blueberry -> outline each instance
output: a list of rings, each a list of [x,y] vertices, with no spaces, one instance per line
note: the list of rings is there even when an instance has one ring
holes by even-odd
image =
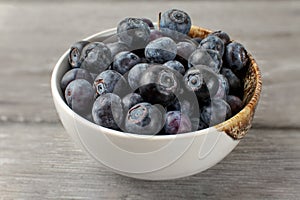
[[[198,37],[192,39],[197,43],[198,43],[199,45],[202,40],[202,38]]]
[[[183,59],[188,60],[189,56],[196,50],[197,46],[194,44],[190,42],[181,42],[177,43],[177,55],[178,55],[183,58]]]
[[[192,131],[192,124],[189,118],[186,114],[184,114],[179,111],[171,111],[166,114],[165,121],[164,129],[165,133],[170,134],[175,134],[184,133]]]
[[[72,81],[76,79],[84,79],[88,81],[88,82],[92,84],[93,82],[93,78],[89,72],[87,70],[79,68],[74,68],[66,72],[62,78],[61,83],[61,87],[62,91],[66,91],[65,90],[68,84]]]
[[[151,62],[160,63],[162,64],[168,61],[173,60],[176,56],[177,52],[177,48],[176,44],[171,38],[167,37],[162,37],[152,41],[146,46],[145,51],[145,57]]]
[[[104,43],[100,42],[92,42],[85,46],[82,51],[81,58],[82,62],[81,64],[81,68],[88,70],[89,72],[98,74],[107,69],[110,65],[112,61],[111,53],[110,50]]]
[[[217,93],[215,94],[213,98],[218,98],[223,99],[225,100],[227,95],[229,94],[229,84],[227,78],[226,79],[223,75],[219,74],[218,76],[219,80],[219,85]]]
[[[95,79],[98,75],[99,74],[91,73],[90,74],[94,82]],[[93,82],[92,81],[92,83],[93,83]]]
[[[248,60],[247,53],[243,45],[234,41],[226,46],[224,57],[226,65],[235,72],[243,70],[247,65]]]
[[[121,42],[112,42],[114,43],[110,43],[106,44],[109,49],[110,49],[111,53],[111,57],[113,58],[120,52],[124,51],[128,51],[129,49],[125,43]]]
[[[153,23],[150,19],[146,18],[141,18],[141,20],[147,24],[148,24],[148,25],[150,29],[154,29],[154,27]]]
[[[174,102],[169,106],[167,108],[168,111],[180,111],[182,113],[192,117],[193,116],[195,112],[194,112],[196,108],[194,108],[195,106],[195,101],[192,101],[188,98],[184,98],[179,100],[177,97]],[[199,109],[198,110],[199,112]]]
[[[220,70],[222,65],[222,59],[218,52],[213,50],[205,49],[197,49],[192,53],[188,59],[188,64],[189,68],[196,65],[205,65],[207,66],[214,71],[214,72],[219,73]]]
[[[187,35],[189,33],[191,26],[191,19],[187,13],[183,11],[176,9],[172,9],[167,11],[162,14],[159,22],[159,26],[162,31],[168,33],[171,31],[172,32],[176,32]]]
[[[186,73],[184,77],[184,82],[187,89],[191,91],[195,92],[195,94],[199,94],[200,95],[202,93],[206,93],[207,91],[207,87],[205,86],[204,77],[204,76],[201,70],[197,68],[193,67],[195,68],[190,68]]]
[[[81,79],[76,79],[69,83],[65,91],[65,98],[68,105],[73,111],[79,114],[87,114],[91,112],[91,108],[94,98],[94,90],[92,86],[87,80]]]
[[[198,98],[200,102],[204,102],[208,100],[215,95],[218,89],[219,85],[218,75],[211,70],[206,66],[200,65],[198,65],[191,68],[186,72],[184,77],[183,78],[185,86],[188,90],[194,92]]]
[[[221,30],[217,30],[219,31],[215,31],[208,35],[214,35],[218,37],[223,41],[224,45],[226,45],[230,42],[230,38],[228,34],[225,32]]]
[[[80,56],[81,58],[82,51],[84,47],[85,46],[90,43],[87,41],[81,41],[77,42],[70,47],[70,50],[68,59],[69,63],[73,68],[77,68],[80,67],[81,63],[81,61]]]
[[[139,84],[140,82],[139,92],[145,101],[146,101],[152,104],[160,104],[163,106],[167,106],[173,103],[177,94],[180,92],[180,81],[178,77],[181,75],[177,72],[168,68],[164,67],[160,65],[156,65],[152,66],[144,72],[141,78]]]
[[[140,103],[134,106],[129,110],[125,119],[125,130],[131,133],[145,135],[154,135],[158,133],[162,128],[164,123],[163,116],[159,109],[157,107],[145,102],[144,103]]]
[[[134,65],[138,64],[141,60],[137,55],[131,52],[127,51],[125,51],[118,53],[115,57],[113,63],[112,69],[118,72],[123,75],[124,74],[128,72]]]
[[[199,129],[199,122],[200,124],[199,120],[200,122],[199,113],[198,111],[198,116],[196,117],[189,117],[190,120],[192,125],[192,131],[200,130]]]
[[[96,99],[93,105],[92,112],[92,116],[95,123],[102,126],[109,128],[116,129],[118,129],[121,124],[122,124],[123,118],[123,110],[121,100],[119,96],[115,94],[111,93],[107,93],[100,96]]]
[[[153,29],[150,31],[150,34],[149,41],[152,41],[158,38],[163,37],[164,37],[163,33],[159,30]]]
[[[140,63],[147,63],[148,62],[146,58],[145,57],[144,52],[144,48],[140,49],[138,49],[130,50],[130,52],[136,55],[140,58]]]
[[[117,31],[118,37],[121,42],[123,42],[128,45],[131,49],[138,49],[145,46],[148,43],[150,35],[150,30],[149,25],[142,20],[143,19],[135,18],[126,18],[120,22],[117,27]]]
[[[148,63],[140,63],[136,65],[129,71],[128,76],[128,82],[131,89],[135,90],[139,88],[140,86],[140,80],[143,74],[150,66]]]
[[[125,111],[127,111],[132,107],[137,104],[143,102],[143,98],[137,93],[130,93],[128,94],[124,97],[122,99],[123,107]]]
[[[113,70],[106,70],[98,75],[94,81],[94,84],[93,84],[96,91],[97,95],[100,95],[108,93],[113,93],[120,94],[123,89],[124,89],[124,85],[126,85],[126,81],[124,77],[119,73]]]
[[[203,107],[200,116],[200,118],[203,123],[208,126],[213,126],[217,124],[221,123],[231,117],[231,109],[227,102],[221,99],[213,99],[210,104],[211,105],[205,106]]]
[[[201,41],[199,45],[199,48],[203,49],[207,49],[214,50],[218,52],[219,52],[221,59],[224,53],[224,43],[219,37],[212,35],[210,35],[208,36]]]
[[[226,100],[229,105],[230,105],[232,112],[233,115],[237,114],[243,107],[243,104],[240,98],[236,96],[230,95],[228,95]]]
[[[163,64],[163,66],[167,67],[173,70],[177,71],[181,74],[184,75],[185,73],[185,69],[183,65],[178,61],[174,60],[170,61],[169,61]]]
[[[202,118],[198,119],[198,125],[197,123],[198,127],[197,125],[197,130],[201,130],[205,129],[209,127],[206,123],[201,120],[201,119]]]
[[[220,84],[225,90],[225,94],[228,95],[229,93],[230,87],[229,83],[227,79],[224,75],[220,74],[218,75],[220,83]]]
[[[221,70],[221,74],[225,77],[227,78],[230,88],[229,86],[229,93],[232,94],[238,93],[242,90],[241,83],[240,79],[233,73],[231,69],[223,67]]]

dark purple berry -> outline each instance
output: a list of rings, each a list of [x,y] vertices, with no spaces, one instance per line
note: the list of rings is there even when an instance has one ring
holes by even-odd
[[[187,13],[183,11],[176,9],[172,9],[165,12],[161,15],[160,24],[159,22],[160,30],[162,30],[164,32],[168,33],[169,31],[174,32],[176,32],[187,35],[189,33],[191,26],[191,19]]]
[[[177,71],[181,74],[184,75],[185,73],[185,69],[183,65],[178,61],[174,60],[170,61],[169,61],[163,64],[163,66],[167,67],[173,70]]]
[[[184,114],[179,111],[171,111],[167,113],[165,119],[166,117],[164,128],[165,133],[170,134],[177,134],[184,133],[192,131],[192,124],[189,118],[186,114]]]
[[[220,30],[216,31],[215,31],[208,35],[214,35],[218,37],[223,41],[224,45],[226,45],[230,42],[230,38],[228,34],[226,32]]]
[[[150,19],[146,18],[141,18],[141,20],[147,24],[148,24],[148,25],[150,29],[154,29],[154,27],[153,23]]]
[[[248,60],[247,53],[243,45],[234,41],[226,46],[224,57],[226,65],[235,72],[243,70],[247,65]]]
[[[198,111],[198,116],[196,117],[190,117],[189,115],[190,122],[191,120],[192,127],[192,131],[196,131],[200,129],[198,129],[199,125],[199,120],[200,120],[199,116],[199,112]]]
[[[80,67],[82,60],[80,59],[81,57],[82,51],[84,47],[88,44],[90,43],[87,41],[80,41],[78,42],[77,42],[70,47],[70,50],[68,60],[70,65],[74,68],[76,68]]]
[[[194,92],[200,101],[206,101],[211,98],[215,95],[217,91],[219,86],[219,82],[218,75],[211,70],[206,66],[201,65],[197,65],[187,71],[183,79],[184,79],[184,83],[187,90]]]
[[[113,70],[106,70],[98,75],[94,81],[94,84],[93,84],[96,91],[97,95],[100,95],[108,93],[114,93],[119,94],[127,83],[126,82],[125,78],[119,73]]]
[[[125,43],[121,42],[112,42],[114,43],[110,43],[106,44],[109,49],[110,49],[111,53],[111,57],[113,58],[120,52],[124,51],[128,51],[129,49]]]
[[[229,93],[230,87],[229,83],[227,79],[224,75],[220,74],[218,75],[221,86],[225,88],[225,94],[228,95]]]
[[[158,38],[164,37],[163,33],[159,30],[153,29],[150,31],[150,36],[149,41],[152,41]]]
[[[164,123],[163,116],[161,112],[157,107],[152,105],[148,103],[140,103],[134,106],[129,110],[125,119],[125,127],[126,131],[131,133],[143,135],[154,135],[158,133],[162,128]]]
[[[91,73],[90,74],[94,82],[95,79],[98,75],[99,74]],[[93,83],[93,82],[92,81],[92,83]]]
[[[130,93],[128,94],[124,97],[123,97],[122,101],[124,110],[127,111],[132,107],[137,104],[143,102],[143,98],[139,94],[135,93]]]
[[[167,37],[162,37],[152,41],[146,46],[145,51],[145,56],[150,62],[159,63],[163,64],[164,63],[168,61],[173,60],[176,56],[177,52],[177,48],[176,44],[171,38]]]
[[[115,56],[112,69],[118,72],[123,75],[124,74],[128,72],[134,65],[138,64],[141,60],[137,55],[131,52],[127,51],[124,51],[119,53]]]
[[[203,38],[197,37],[192,39],[197,43],[200,44],[200,42],[201,42]]]
[[[228,95],[226,100],[229,105],[230,105],[231,109],[233,115],[237,114],[243,107],[243,104],[240,98],[236,96],[230,95]]]
[[[65,98],[68,105],[73,111],[79,114],[87,114],[91,112],[91,108],[94,98],[94,90],[92,86],[87,80],[81,79],[76,79],[69,83],[65,91]]]
[[[79,68],[73,68],[65,73],[61,81],[61,88],[64,92],[68,84],[72,81],[76,79],[84,79],[88,81],[88,82],[92,84],[93,82],[93,78],[90,73],[86,70]]]
[[[219,73],[220,70],[222,65],[222,59],[220,55],[217,51],[206,49],[198,49],[194,51],[188,59],[188,62],[189,68],[194,66],[197,65],[205,65],[209,67],[212,70],[217,73]]]
[[[199,45],[199,48],[203,49],[207,49],[214,50],[218,52],[219,52],[221,59],[224,53],[224,43],[219,37],[212,35],[210,35],[208,36],[201,41]]]
[[[162,66],[160,65],[155,65],[153,66],[152,66],[147,70],[143,74],[140,80],[140,84],[139,91],[144,100],[152,104],[160,104],[163,106],[167,106],[173,103],[177,94],[179,93],[180,89],[180,83],[178,77],[178,72]]]
[[[143,19],[135,18],[126,18],[120,22],[117,27],[117,31],[118,37],[121,42],[123,42],[132,49],[137,49],[142,48],[148,43],[150,35],[150,30],[149,25],[142,20]]]
[[[200,117],[202,122],[206,124],[208,126],[213,126],[220,123],[224,122],[226,120],[231,117],[231,109],[227,102],[221,99],[213,99],[210,104],[211,105],[205,106],[202,109],[202,111]]]
[[[147,63],[140,63],[136,65],[129,71],[128,76],[128,81],[129,85],[133,91],[139,88],[140,86],[140,80],[145,71],[151,66]]]
[[[189,56],[195,51],[197,47],[194,43],[188,42],[181,42],[177,43],[177,55],[178,55],[183,58],[183,59],[188,60]]]
[[[104,43],[100,42],[92,42],[85,46],[82,51],[81,58],[82,62],[81,64],[81,68],[88,70],[89,72],[98,74],[107,69],[110,65],[112,61],[111,53],[109,48]]]
[[[95,123],[104,127],[115,129],[118,129],[121,124],[123,120],[123,112],[122,103],[120,97],[115,94],[111,93],[107,93],[100,96],[96,99],[93,105],[92,112],[92,116]]]
[[[197,126],[198,124],[197,130],[201,130],[205,129],[209,127],[206,123],[201,120],[201,119],[202,118],[198,119],[198,123]]]
[[[199,102],[197,97],[195,93],[184,88],[184,86],[181,86],[181,90],[177,95],[176,93],[176,97],[172,104],[171,104],[165,108],[167,108],[167,111],[179,111],[184,114],[185,114],[191,118],[189,119],[195,118],[199,118]],[[181,83],[181,85],[184,85],[184,83]],[[183,76],[182,78],[179,79],[183,79]]]
[[[228,81],[223,75],[219,74],[218,76],[219,80],[219,85],[218,90],[214,97],[212,98],[218,98],[223,99],[225,100],[227,95],[229,94],[229,85]]]
[[[232,94],[240,92],[242,88],[241,87],[241,82],[239,78],[233,73],[231,69],[223,67],[221,70],[221,74],[228,80],[229,86],[230,90],[229,88],[229,93]]]

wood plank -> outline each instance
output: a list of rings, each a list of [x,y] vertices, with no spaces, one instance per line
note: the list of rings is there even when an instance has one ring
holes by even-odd
[[[283,130],[251,129],[250,133],[243,139],[235,150],[220,163],[204,172],[187,178],[169,181],[144,181],[132,179],[115,174],[102,167],[75,146],[61,125],[41,124],[17,124],[7,123],[0,126],[0,199],[128,199],[229,199],[300,199],[300,192],[300,137],[299,130]]]

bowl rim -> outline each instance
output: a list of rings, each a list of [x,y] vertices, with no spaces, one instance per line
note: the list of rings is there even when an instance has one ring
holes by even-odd
[[[255,89],[253,95],[248,103],[236,114],[230,118],[223,122],[208,128],[200,130],[179,134],[169,135],[141,135],[115,130],[98,125],[86,119],[80,115],[76,113],[67,105],[62,97],[59,92],[60,88],[56,87],[61,84],[59,79],[58,81],[58,72],[64,59],[68,57],[68,54],[71,48],[68,48],[59,59],[55,65],[52,72],[51,79],[51,88],[53,100],[57,102],[64,111],[75,119],[80,121],[81,123],[99,130],[99,132],[103,132],[110,135],[115,136],[126,138],[130,137],[133,138],[140,139],[163,140],[168,140],[176,138],[185,138],[198,136],[206,134],[213,130],[218,130],[224,132],[229,137],[233,140],[238,140],[243,137],[235,138],[228,134],[226,131],[222,130],[222,127],[232,125],[234,124],[232,119],[240,119],[240,115],[248,108],[255,109],[258,102],[261,91],[262,83],[261,77],[261,73],[255,60],[252,55],[248,51],[247,53],[252,66],[253,64],[256,81]],[[85,38],[83,41],[87,41],[92,39],[98,36],[107,34],[111,32],[116,31],[116,28],[111,28],[99,32]],[[195,27],[205,32],[204,35],[206,35],[212,32],[210,30],[196,26],[192,26],[192,28]]]

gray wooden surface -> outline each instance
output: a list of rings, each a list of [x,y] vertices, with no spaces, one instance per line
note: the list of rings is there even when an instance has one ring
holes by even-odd
[[[151,199],[300,199],[300,65],[300,38],[300,1],[270,1],[230,1],[222,2],[194,1],[156,2],[138,1],[74,1],[52,2],[42,1],[0,1],[0,157],[0,199]],[[144,16],[156,20],[158,12],[166,10],[173,7],[180,8],[190,13],[194,24],[211,29],[221,29],[227,32],[235,39],[243,43],[254,56],[261,67],[263,78],[263,93],[253,124],[253,128],[232,153],[217,165],[202,173],[187,178],[171,181],[154,182],[135,180],[117,175],[100,166],[83,152],[73,143],[60,123],[53,104],[50,89],[50,78],[52,69],[60,56],[73,42],[105,29],[113,27],[126,16]]]

